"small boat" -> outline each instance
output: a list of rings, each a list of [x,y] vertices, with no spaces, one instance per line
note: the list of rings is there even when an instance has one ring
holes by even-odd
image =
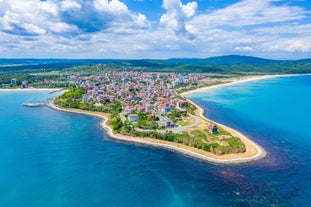
[[[23,106],[32,107],[40,107],[45,105],[45,103],[23,103]]]

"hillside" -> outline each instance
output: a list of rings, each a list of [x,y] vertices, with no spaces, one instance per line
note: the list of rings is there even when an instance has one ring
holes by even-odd
[[[88,75],[88,74],[99,73],[109,70],[125,71],[126,70],[136,70],[149,72],[153,71],[166,72],[206,73],[229,74],[235,74],[239,75],[250,74],[280,74],[307,73],[311,73],[311,59],[295,60],[272,60],[249,56],[230,55],[226,56],[221,56],[202,59],[196,58],[177,58],[164,60],[150,59],[131,60],[109,59],[0,59],[0,84],[8,84],[12,78],[17,78],[20,80],[27,80],[31,81],[48,79],[55,78],[75,72]]]
[[[122,61],[116,64],[120,66],[129,67],[138,67],[148,71],[167,71],[190,72],[208,72],[215,73],[213,72],[222,73],[311,73],[311,59],[297,60],[273,60],[247,56],[230,55],[228,56],[224,56],[214,57],[203,59],[179,59],[157,60],[134,60]]]

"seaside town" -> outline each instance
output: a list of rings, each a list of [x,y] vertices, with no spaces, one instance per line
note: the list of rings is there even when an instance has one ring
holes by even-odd
[[[181,94],[186,91],[211,85],[228,82],[229,78],[211,78],[209,74],[203,73],[195,74],[181,73],[146,72],[136,71],[108,71],[100,73],[88,75],[75,73],[60,77],[59,79],[47,79],[40,83],[50,87],[59,84],[66,85],[67,91],[60,96],[54,99],[53,103],[57,107],[64,109],[76,109],[88,112],[101,113],[108,119],[107,126],[111,128],[114,134],[119,134],[119,136],[125,136],[156,139],[180,144],[216,154],[218,155],[234,153],[241,153],[245,152],[245,145],[237,136],[219,126],[219,125],[202,117],[196,104],[185,98]],[[24,88],[30,87],[28,82],[24,81],[20,82],[15,78],[10,81],[12,86],[18,86]],[[29,103],[24,106],[41,106],[42,104],[33,104]]]
[[[78,87],[85,87],[85,94],[83,95],[82,102],[93,102],[96,107],[100,107],[105,104],[114,103],[120,103],[122,108],[120,115],[122,122],[135,123],[136,129],[140,128],[145,130],[164,129],[174,131],[180,125],[176,124],[187,125],[187,123],[181,121],[183,117],[189,117],[190,103],[173,91],[180,86],[197,86],[199,81],[208,77],[203,74],[186,74],[150,72],[142,72],[132,71],[130,72],[109,72],[88,76],[71,75],[67,78]],[[185,131],[180,129],[179,132]],[[215,128],[213,133],[216,133]]]
[[[71,75],[61,80],[45,80],[43,84],[50,85],[61,84],[74,85],[77,87],[83,87],[85,91],[81,100],[83,103],[94,103],[95,107],[100,107],[104,104],[119,102],[122,107],[122,112],[119,114],[123,122],[128,121],[132,123],[139,121],[139,115],[143,114],[152,117],[156,117],[150,129],[164,128],[171,129],[178,126],[176,123],[176,117],[170,118],[172,114],[176,114],[177,111],[179,115],[187,116],[187,110],[189,107],[188,101],[175,94],[174,89],[181,87],[197,87],[203,84],[201,82],[207,78],[206,74],[169,73],[152,72],[143,72],[132,71],[128,72],[109,72],[87,76],[75,75]],[[27,80],[23,80],[20,84],[18,79],[13,78],[9,85],[14,86],[19,86],[22,88],[27,88],[29,84]],[[148,126],[141,126],[144,128],[148,128]]]
[[[185,99],[177,90],[191,89],[214,83],[219,80],[210,81],[207,74],[170,73],[152,72],[126,71],[119,72],[113,71],[99,74],[87,75],[70,75],[66,78],[73,86],[70,90],[54,100],[54,102],[58,107],[67,108],[73,108],[86,111],[91,111],[103,113],[108,117],[108,126],[112,129],[114,134],[124,135],[134,137],[149,138],[177,143],[210,152],[218,155],[232,153],[241,153],[245,152],[245,145],[238,137],[223,129],[212,121],[203,119],[199,113],[196,105],[189,100]]]

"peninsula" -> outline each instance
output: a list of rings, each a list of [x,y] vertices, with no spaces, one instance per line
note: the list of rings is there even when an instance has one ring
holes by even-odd
[[[235,164],[255,161],[263,158],[267,156],[265,150],[239,132],[221,124],[215,122],[204,117],[202,109],[190,100],[186,99],[181,92],[206,86],[237,81],[237,78],[226,78],[210,80],[207,74],[170,73],[150,72],[141,72],[132,71],[128,72],[108,72],[86,76],[74,75],[68,77],[69,81],[73,83],[69,90],[49,104],[51,108],[64,111],[87,114],[100,117],[104,120],[99,125],[108,132],[109,136],[113,139],[164,148],[178,152],[205,161],[221,164]]]

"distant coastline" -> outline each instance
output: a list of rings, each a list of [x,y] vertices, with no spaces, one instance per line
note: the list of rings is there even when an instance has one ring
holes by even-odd
[[[65,89],[59,88],[13,88],[11,89],[0,89],[0,93],[1,91],[4,92],[10,92],[14,91],[18,92],[23,91],[61,91]]]
[[[226,86],[238,84],[253,81],[267,79],[279,77],[283,77],[298,76],[307,75],[311,75],[311,74],[279,74],[277,75],[271,75],[249,76],[243,77],[233,78],[230,82],[224,83],[208,86],[203,87],[188,91],[181,93],[180,95],[184,97],[190,94],[205,91],[211,89],[218,88]]]

